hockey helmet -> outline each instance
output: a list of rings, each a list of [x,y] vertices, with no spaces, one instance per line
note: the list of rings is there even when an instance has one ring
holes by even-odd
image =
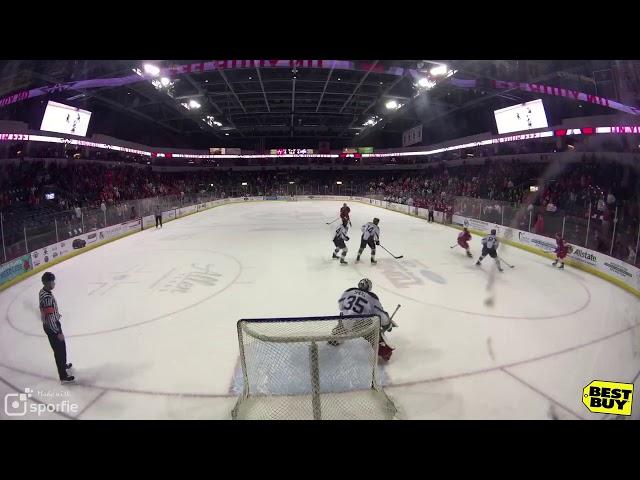
[[[463,231],[468,232],[468,228],[465,226],[464,228],[463,226]]]
[[[378,224],[380,220],[378,218],[374,218],[373,221],[373,223],[377,225]]]
[[[358,284],[358,288],[361,290],[366,291],[371,291],[372,287],[372,282],[369,278],[365,278],[361,280],[360,280]]]
[[[492,234],[490,235],[496,235],[496,229],[492,229],[490,233]]]

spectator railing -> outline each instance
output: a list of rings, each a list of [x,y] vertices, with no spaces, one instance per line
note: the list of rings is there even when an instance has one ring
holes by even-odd
[[[250,185],[231,188],[217,187],[215,191],[177,195],[161,196],[132,200],[99,208],[82,208],[35,216],[8,216],[0,212],[0,235],[2,239],[2,250],[0,259],[3,263],[43,247],[101,228],[118,224],[128,220],[154,214],[156,204],[164,211],[175,208],[198,204],[225,197],[257,196],[324,195],[337,195],[384,198],[374,187],[347,183],[340,185],[320,181],[303,184],[284,184],[266,187]],[[502,201],[465,197],[451,197],[445,202],[454,208],[452,213],[551,237],[560,232],[569,243],[599,251],[634,265],[638,265],[638,250],[640,246],[640,229],[636,218],[626,213],[624,208],[616,207],[611,216],[605,215],[595,207],[590,206],[583,214],[569,213],[561,210],[549,211],[540,206],[515,204]]]
[[[163,211],[207,202],[224,197],[260,196],[329,195],[367,196],[364,187],[359,188],[349,185],[325,185],[320,183],[308,185],[287,184],[266,188],[255,186],[219,188],[214,191],[189,194],[160,196],[126,201],[113,205],[105,205],[105,208],[81,208],[52,213],[27,215],[21,214],[7,214],[0,212],[0,234],[2,241],[2,249],[0,253],[0,264],[33,251],[98,229],[119,224],[128,220],[154,214],[156,205],[160,205]]]

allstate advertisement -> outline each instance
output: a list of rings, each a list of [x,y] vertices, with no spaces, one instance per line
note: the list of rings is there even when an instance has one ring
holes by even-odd
[[[0,265],[0,285],[11,280],[19,275],[28,271],[32,269],[31,256],[27,254],[15,259],[8,262],[4,264]]]

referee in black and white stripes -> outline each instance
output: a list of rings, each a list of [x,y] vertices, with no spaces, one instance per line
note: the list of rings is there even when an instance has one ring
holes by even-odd
[[[53,350],[59,377],[62,383],[74,382],[75,378],[66,372],[72,367],[71,363],[67,363],[66,345],[60,321],[61,316],[58,310],[57,303],[52,293],[55,286],[55,278],[54,274],[50,272],[45,272],[42,277],[43,288],[39,291],[39,304],[44,331]]]

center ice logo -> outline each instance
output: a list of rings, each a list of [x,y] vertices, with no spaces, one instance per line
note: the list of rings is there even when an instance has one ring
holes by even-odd
[[[634,385],[631,383],[622,383],[594,380],[583,389],[583,396],[582,401],[589,410],[594,413],[598,413],[630,416],[632,407]]]
[[[428,266],[419,261],[408,261],[383,264],[382,273],[395,288],[408,288],[414,286],[418,286],[425,285],[425,279],[441,284],[446,284],[447,282],[445,278],[430,270]]]

